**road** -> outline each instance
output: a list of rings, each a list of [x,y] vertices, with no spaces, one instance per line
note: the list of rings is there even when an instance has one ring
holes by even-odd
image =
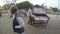
[[[25,34],[60,34],[60,15],[56,15],[48,14],[48,15],[50,18],[50,20],[46,27],[42,27],[40,24],[33,26],[35,25],[31,25],[27,24],[28,20],[28,18],[26,17],[22,17],[25,23]],[[10,18],[6,15],[2,15],[4,16],[0,17],[0,34],[17,34],[13,32],[12,23],[12,18]]]

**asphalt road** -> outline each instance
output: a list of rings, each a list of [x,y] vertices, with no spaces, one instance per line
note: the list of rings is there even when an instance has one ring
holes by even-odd
[[[36,25],[32,25],[28,24],[27,23],[29,19],[26,17],[22,17],[25,23],[25,34],[60,34],[60,15],[56,15],[48,14],[48,15],[50,18],[50,20],[46,27],[42,27],[40,24]],[[12,18],[10,18],[6,15],[2,15],[4,16],[0,17],[0,34],[17,34],[13,32],[12,23]]]

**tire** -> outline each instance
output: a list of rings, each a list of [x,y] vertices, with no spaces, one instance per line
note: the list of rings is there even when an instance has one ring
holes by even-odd
[[[48,24],[48,20],[46,21],[42,21],[42,26],[46,26]]]
[[[34,24],[32,20],[30,20],[29,19],[28,24],[33,25]]]
[[[33,25],[34,24],[34,20],[31,20],[31,23],[29,24]]]

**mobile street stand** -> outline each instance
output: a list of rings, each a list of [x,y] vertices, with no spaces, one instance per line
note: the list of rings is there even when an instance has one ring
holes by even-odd
[[[39,23],[45,26],[49,21],[50,17],[47,15],[45,10],[41,8],[34,8],[34,10],[32,14],[30,21],[31,19],[31,21],[27,23],[33,24],[32,25],[36,23]]]

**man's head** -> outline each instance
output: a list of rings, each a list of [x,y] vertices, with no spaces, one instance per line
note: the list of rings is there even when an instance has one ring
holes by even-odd
[[[12,7],[11,9],[11,13],[14,14],[17,12],[17,8],[16,7]]]

